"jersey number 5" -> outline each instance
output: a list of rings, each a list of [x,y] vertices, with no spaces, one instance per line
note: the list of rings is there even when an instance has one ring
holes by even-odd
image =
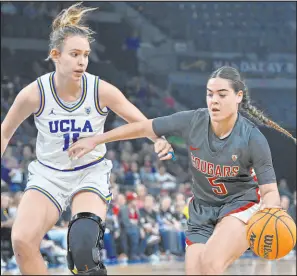
[[[72,142],[74,143],[78,140],[79,136],[79,133],[67,133],[63,135],[64,139],[64,144],[63,151],[65,151],[69,148],[70,142],[70,136],[72,136]]]
[[[215,194],[220,195],[224,195],[228,194],[228,192],[224,183],[215,183],[215,182],[217,179],[217,177],[206,177],[212,187],[213,187],[212,190]]]

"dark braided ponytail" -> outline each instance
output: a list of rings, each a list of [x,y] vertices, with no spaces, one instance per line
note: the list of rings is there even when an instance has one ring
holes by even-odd
[[[235,68],[227,66],[223,66],[215,71],[211,74],[210,78],[214,78],[218,77],[220,78],[229,80],[233,89],[237,94],[240,90],[243,91],[243,97],[239,107],[240,111],[242,111],[248,115],[252,119],[259,124],[272,128],[282,133],[293,140],[296,145],[296,138],[292,136],[293,135],[284,129],[276,123],[265,116],[262,111],[258,110],[255,106],[252,106],[247,87],[241,77],[239,73]]]

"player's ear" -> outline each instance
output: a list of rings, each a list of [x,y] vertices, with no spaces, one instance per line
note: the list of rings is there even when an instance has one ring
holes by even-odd
[[[238,91],[238,93],[236,95],[236,103],[239,104],[240,104],[243,98],[243,91],[242,90]]]
[[[54,63],[58,63],[58,62],[60,55],[60,51],[57,49],[55,48],[50,51],[50,56],[52,60]]]

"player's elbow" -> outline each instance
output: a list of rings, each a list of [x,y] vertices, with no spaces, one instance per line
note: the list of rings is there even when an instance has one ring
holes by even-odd
[[[11,125],[12,125],[7,122],[7,120],[3,120],[5,121],[1,124],[1,141],[2,139],[5,140],[10,140],[10,139],[14,133],[14,130]]]
[[[140,129],[141,133],[145,136],[143,137],[155,138],[157,137],[153,129],[153,125],[152,124],[153,120],[146,120],[148,121],[141,122],[141,131]]]
[[[263,197],[267,194],[269,193],[271,193],[269,194],[274,193],[278,194],[279,193],[278,190],[277,183],[272,183],[268,184],[265,184],[259,185],[260,191],[261,196]]]

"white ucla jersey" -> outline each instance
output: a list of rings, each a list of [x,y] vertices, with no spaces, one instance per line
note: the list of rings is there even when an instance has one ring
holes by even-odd
[[[106,152],[105,144],[99,145],[91,152],[78,160],[70,160],[67,149],[76,141],[81,138],[88,137],[103,133],[104,129],[104,125],[108,112],[108,108],[101,109],[99,105],[98,89],[99,83],[99,77],[86,73],[82,77],[82,93],[81,97],[74,106],[70,107],[65,105],[59,98],[56,91],[54,80],[55,71],[44,75],[37,79],[41,97],[40,108],[35,114],[35,122],[38,132],[36,146],[36,154],[38,161],[44,165],[53,169],[65,171],[77,170],[85,168],[100,162],[103,158]]]

